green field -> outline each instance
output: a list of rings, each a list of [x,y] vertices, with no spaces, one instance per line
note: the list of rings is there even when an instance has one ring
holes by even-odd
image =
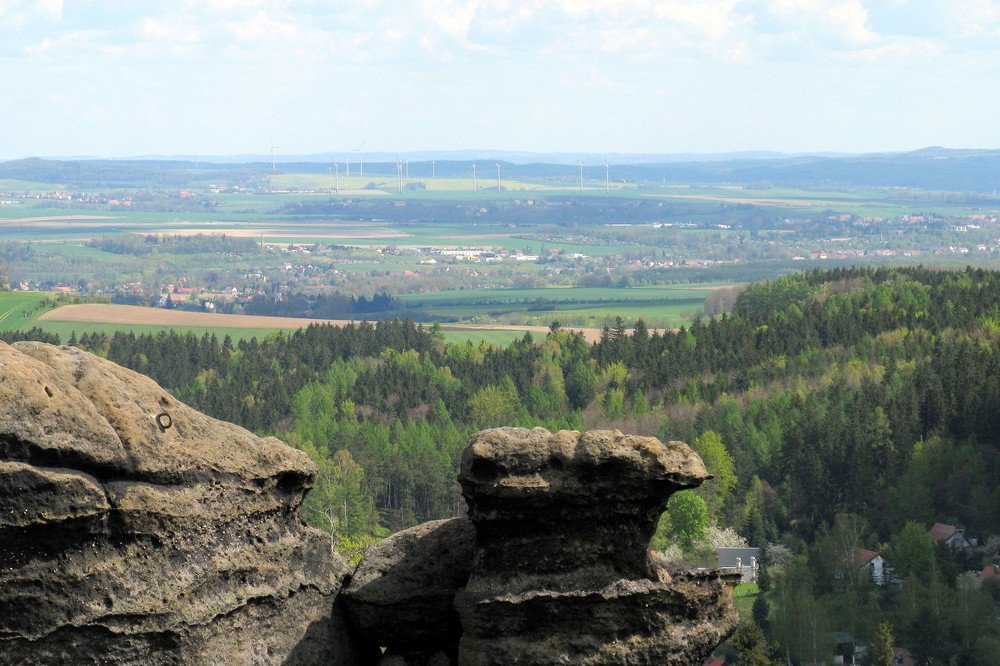
[[[23,313],[32,311],[45,297],[45,295],[32,292],[0,292],[0,330],[16,330],[25,326],[29,327],[38,313],[31,314],[26,318]]]
[[[741,583],[733,590],[734,604],[743,623],[752,617],[752,610],[753,604],[760,593],[757,583]]]
[[[538,289],[471,289],[423,294],[405,294],[398,297],[405,303],[418,303],[422,305],[435,305],[472,302],[505,303],[531,302],[538,298],[544,298],[550,301],[571,303],[584,302],[619,301],[648,301],[652,300],[704,298],[713,286],[722,286],[707,284],[694,287],[672,285],[624,288],[582,287],[554,287]]]
[[[641,317],[651,326],[675,328],[690,320],[690,315],[700,310],[711,289],[671,286],[615,288],[579,287],[532,289],[473,289],[423,294],[407,294],[399,297],[407,309],[418,310],[424,319],[439,318],[443,321],[480,321],[503,314],[520,313],[532,323],[545,325],[555,320],[577,326],[600,327],[620,316],[629,323]]]
[[[492,330],[482,329],[471,331],[443,331],[443,336],[446,342],[453,343],[458,343],[469,341],[476,345],[482,342],[486,342],[499,346],[506,346],[516,340],[523,338],[526,333],[520,331]],[[537,341],[544,337],[544,334],[532,332],[532,336]]]
[[[220,339],[228,335],[234,340],[249,339],[255,337],[260,339],[276,330],[294,331],[294,328],[284,329],[251,328],[237,327],[169,326],[80,322],[66,322],[42,320],[32,323],[48,333],[58,334],[62,343],[66,343],[74,331],[78,337],[85,333],[103,333],[110,336],[117,331],[131,332],[137,335],[146,334],[152,335],[164,330],[172,329],[181,334],[191,333],[198,337],[202,336],[206,333],[215,335]]]
[[[92,322],[77,322],[37,319],[43,311],[34,309],[48,295],[35,292],[18,292],[0,291],[0,331],[26,330],[36,327],[48,333],[59,335],[61,343],[65,344],[75,332],[77,338],[85,333],[103,333],[110,336],[117,331],[131,332],[137,335],[146,334],[155,334],[163,330],[174,330],[182,334],[191,333],[200,338],[206,333],[217,335],[220,339],[228,335],[234,340],[256,338],[260,339],[277,330],[294,331],[296,327],[257,328],[216,326],[168,326],[137,324],[123,324]],[[525,333],[518,331],[481,329],[442,332],[447,342],[462,342],[469,340],[476,344],[484,341],[502,346],[522,337]],[[29,316],[24,316],[26,310]]]

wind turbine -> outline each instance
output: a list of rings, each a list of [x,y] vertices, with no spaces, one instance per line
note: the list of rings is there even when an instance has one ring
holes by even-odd
[[[498,197],[500,196],[501,188],[501,166],[500,162],[496,162],[497,174],[497,185]]]
[[[584,165],[583,161],[578,163],[579,171],[579,182],[580,194],[583,195],[583,169]]]
[[[275,161],[275,157],[277,149],[278,151],[279,146],[272,144],[270,148],[270,152],[272,159],[272,171],[276,171]]]
[[[331,195],[333,192],[333,167],[331,166],[332,167],[328,167],[329,177],[329,188]]]
[[[607,162],[607,160],[605,156],[604,164],[606,172],[606,192],[610,192],[609,181],[609,165]]]
[[[473,180],[473,191],[476,192],[478,188],[477,185],[476,169],[476,165],[474,161],[472,164]]]
[[[340,187],[339,174],[339,164],[336,162],[332,162],[335,169],[336,181],[336,192],[340,193],[339,192]]]
[[[350,162],[349,158],[346,158],[345,161],[346,173],[346,177],[350,177]]]
[[[432,179],[436,179],[435,165],[435,161],[433,159],[432,161]]]
[[[399,193],[402,193],[403,166],[397,155],[396,161],[397,181],[397,189]]]
[[[364,162],[363,159],[364,154],[363,151],[364,141],[362,141],[361,146],[356,150],[359,154],[360,158],[359,177],[363,179],[364,178],[363,167]]]

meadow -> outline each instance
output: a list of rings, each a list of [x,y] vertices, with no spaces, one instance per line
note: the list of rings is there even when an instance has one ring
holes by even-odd
[[[690,321],[694,313],[700,311],[710,290],[720,285],[707,284],[695,287],[671,285],[627,288],[569,287],[555,287],[536,289],[471,289],[423,294],[406,294],[398,297],[408,309],[419,310],[424,318],[439,318],[443,321],[470,320],[474,321],[506,315],[530,323],[550,323],[553,319],[572,326],[599,327],[612,324],[617,316],[631,322],[640,317],[651,326],[661,328],[676,328]]]
[[[25,313],[32,311],[46,297],[41,294],[26,292],[0,292],[0,330],[7,330],[18,329],[28,322],[35,320],[31,315],[25,316]]]

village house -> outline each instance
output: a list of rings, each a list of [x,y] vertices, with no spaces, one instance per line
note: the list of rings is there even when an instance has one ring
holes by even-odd
[[[929,535],[933,543],[943,543],[953,548],[968,548],[976,545],[973,541],[967,538],[964,534],[964,528],[940,523],[935,523],[929,531]]]
[[[978,574],[976,585],[981,586],[986,580],[996,580],[1000,581],[1000,552],[994,553],[994,558],[992,564],[985,566],[982,571]]]
[[[981,586],[986,581],[992,579],[1000,580],[1000,564],[994,563],[983,568],[977,578],[977,586]]]
[[[881,586],[885,585],[885,574],[886,564],[884,558],[878,553],[874,551],[863,549],[857,549],[855,557],[855,561],[858,566],[869,570],[873,580],[876,585]]]
[[[761,548],[719,548],[717,552],[719,567],[723,569],[736,569],[742,573],[742,582],[747,583],[756,582],[759,571],[759,564],[761,560]]]

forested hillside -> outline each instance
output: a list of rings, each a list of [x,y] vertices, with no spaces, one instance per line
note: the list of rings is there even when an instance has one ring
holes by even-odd
[[[993,561],[1000,535],[1000,273],[978,269],[953,272],[916,268],[812,271],[750,286],[739,293],[732,311],[671,333],[609,328],[594,346],[554,323],[545,339],[524,338],[507,347],[444,343],[432,330],[404,321],[309,329],[239,344],[178,334],[86,336],[69,341],[148,375],[200,410],[260,432],[272,432],[308,452],[321,467],[321,477],[307,504],[313,521],[342,538],[359,538],[462,512],[455,480],[457,457],[471,432],[498,425],[618,429],[690,442],[717,478],[673,504],[655,541],[662,549],[669,535],[684,548],[676,556],[702,561],[710,543],[726,539],[766,548],[764,581],[752,614],[784,656],[805,660],[832,653],[832,631],[849,632],[855,644],[874,643],[880,622],[891,621],[895,643],[909,646],[918,657],[965,663],[1000,654],[993,582],[978,587],[966,572]],[[895,568],[897,583],[878,590],[853,562],[857,548],[880,551]],[[936,522],[962,526],[982,547],[961,550],[933,549],[926,529]]]

